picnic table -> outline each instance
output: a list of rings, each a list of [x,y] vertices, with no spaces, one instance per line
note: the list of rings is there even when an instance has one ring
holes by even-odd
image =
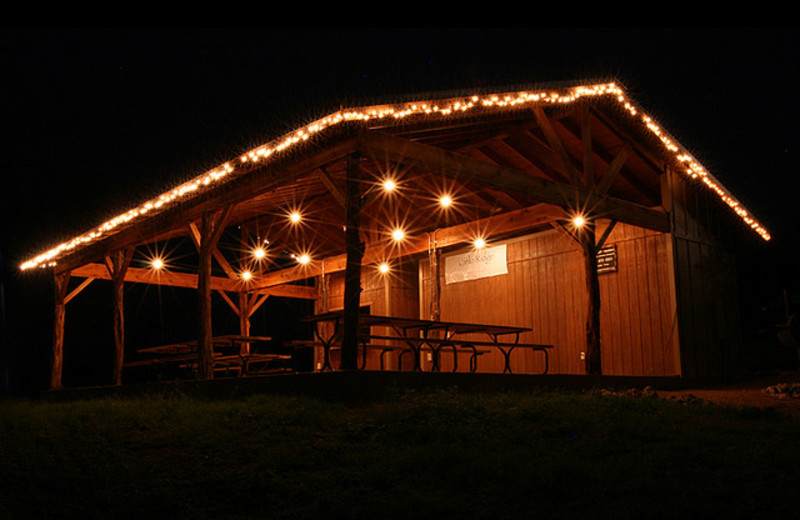
[[[233,370],[246,376],[251,373],[251,366],[258,363],[263,365],[271,361],[292,359],[290,355],[265,352],[256,352],[251,347],[256,344],[270,342],[272,338],[265,336],[235,335],[225,335],[212,338],[214,371],[228,371]],[[139,349],[137,353],[146,357],[142,359],[125,363],[125,367],[130,367],[169,364],[190,367],[196,366],[199,358],[197,340],[187,341]]]
[[[405,353],[412,354],[415,371],[422,371],[420,359],[422,350],[430,350],[432,364],[431,371],[439,371],[441,352],[450,349],[453,354],[453,371],[457,370],[458,351],[467,351],[470,355],[470,371],[475,372],[477,368],[477,357],[493,349],[499,350],[504,356],[504,373],[511,373],[511,353],[516,349],[528,349],[543,353],[545,361],[544,374],[549,370],[549,352],[553,345],[519,343],[520,334],[533,330],[526,327],[444,321],[362,314],[359,318],[359,328],[358,341],[362,348],[361,370],[365,367],[367,349],[379,349],[382,369],[384,355],[391,350],[401,350],[400,360]],[[323,351],[323,362],[321,370],[332,370],[330,363],[330,351],[341,342],[341,332],[344,315],[343,310],[309,316],[303,320],[313,323],[315,335]],[[387,327],[391,334],[372,334],[372,327]],[[484,340],[465,338],[467,334],[485,336]],[[328,324],[327,333],[323,332],[321,324]],[[398,347],[376,341],[403,345]]]

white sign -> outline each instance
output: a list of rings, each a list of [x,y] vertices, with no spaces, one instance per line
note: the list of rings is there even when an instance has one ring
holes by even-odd
[[[503,245],[475,250],[465,253],[445,256],[445,279],[447,284],[500,275],[507,274],[506,245]]]

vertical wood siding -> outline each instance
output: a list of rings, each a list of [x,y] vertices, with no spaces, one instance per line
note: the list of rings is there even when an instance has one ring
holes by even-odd
[[[576,245],[562,233],[552,231],[507,241],[508,274],[446,285],[442,279],[441,320],[528,326],[534,330],[521,336],[520,342],[554,344],[550,361],[550,373],[584,374],[585,322],[587,300],[581,254]],[[666,249],[667,235],[619,224],[612,232],[606,244],[617,246],[618,272],[600,275],[601,301],[601,337],[603,352],[603,373],[613,375],[677,375],[673,349],[674,307],[671,303],[669,284],[669,263]],[[512,355],[514,372],[540,373],[543,365],[541,354],[520,350]],[[479,364],[481,371],[501,372],[503,367],[500,353],[481,357]],[[422,308],[428,306],[429,284],[427,261],[421,261]],[[448,355],[444,355],[443,370],[449,367]]]
[[[679,316],[681,374],[686,377],[710,377],[721,378],[738,376],[744,371],[735,260],[728,246],[730,230],[725,213],[728,209],[705,190],[689,186],[685,179],[673,172],[669,174],[673,224],[672,243],[675,266],[675,291]]]

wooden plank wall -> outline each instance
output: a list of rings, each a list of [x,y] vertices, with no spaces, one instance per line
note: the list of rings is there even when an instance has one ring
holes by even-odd
[[[446,285],[442,278],[441,319],[526,326],[534,329],[523,336],[520,341],[555,344],[550,361],[550,373],[584,374],[584,363],[581,357],[585,344],[586,295],[581,253],[571,239],[556,230],[507,241],[508,274],[494,277]],[[603,358],[603,373],[617,375],[676,375],[672,338],[674,333],[674,308],[671,304],[669,284],[669,265],[666,253],[666,235],[620,224],[612,231],[607,244],[617,246],[618,272],[600,275]],[[514,372],[535,373],[542,371],[542,354],[520,351],[512,355]],[[429,305],[428,264],[424,259],[421,263],[421,309]],[[481,357],[480,366],[482,371],[498,372],[502,370],[502,355]],[[443,368],[449,367],[446,355]]]
[[[671,244],[675,265],[674,276],[678,309],[678,328],[680,332],[680,354],[681,372],[684,377],[726,378],[739,376],[744,371],[735,260],[730,245],[730,210],[702,186],[690,186],[684,177],[669,171],[666,180],[669,184],[666,193],[672,193],[670,199],[673,232],[671,236]]]

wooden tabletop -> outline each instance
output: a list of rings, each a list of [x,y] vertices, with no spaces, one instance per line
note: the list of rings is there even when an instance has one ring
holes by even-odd
[[[414,331],[445,331],[451,334],[484,333],[491,335],[517,334],[530,331],[533,329],[523,327],[457,322],[439,321],[411,318],[395,317],[366,314],[359,314],[359,326],[387,326],[396,329],[401,329],[405,332]],[[343,319],[343,311],[336,311],[306,317],[303,321],[316,322],[337,321]]]
[[[196,352],[198,344],[197,339],[189,341],[181,342],[171,344],[139,349],[138,353],[161,353],[178,354]],[[217,346],[230,346],[237,343],[262,342],[271,341],[272,337],[260,336],[224,335],[212,338],[212,345]]]

